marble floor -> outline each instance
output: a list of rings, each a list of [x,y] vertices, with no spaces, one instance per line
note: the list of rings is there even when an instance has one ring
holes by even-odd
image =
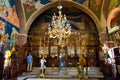
[[[25,72],[16,79],[19,80],[101,80],[99,79],[104,77],[103,76],[101,72],[100,71],[99,67],[90,67],[89,71],[88,78],[80,79],[79,75],[78,77],[78,72],[76,68],[75,67],[71,68],[67,68],[59,69],[57,67],[55,68],[48,67],[46,70],[45,77],[44,78],[40,77],[40,68],[38,67],[34,67],[32,72]]]

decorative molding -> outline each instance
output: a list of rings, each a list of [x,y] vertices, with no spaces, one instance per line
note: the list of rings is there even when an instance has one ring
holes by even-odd
[[[17,39],[18,43],[17,41],[18,46],[22,46],[26,44],[27,42],[27,35],[25,34],[18,34],[18,41]]]

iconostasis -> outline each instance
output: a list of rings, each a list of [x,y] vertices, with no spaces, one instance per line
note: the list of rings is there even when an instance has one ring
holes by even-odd
[[[39,15],[36,19],[32,24],[29,30],[28,35],[28,44],[27,42],[28,47],[28,51],[32,51],[32,52],[34,56],[38,56],[38,54],[40,59],[43,55],[43,53],[48,61],[47,67],[48,66],[53,66],[50,64],[53,64],[57,66],[59,66],[60,56],[64,56],[62,59],[63,62],[66,62],[66,64],[62,66],[68,65],[69,62],[70,66],[72,62],[72,66],[75,66],[78,62],[79,57],[82,55],[87,58],[88,56],[92,57],[93,60],[88,60],[92,62],[89,63],[90,66],[96,66],[97,64],[97,60],[94,60],[98,57],[97,53],[98,54],[97,48],[99,48],[99,42],[98,31],[95,24],[94,23],[88,15],[83,12],[73,8],[68,9],[68,7],[66,6],[64,6],[62,11],[66,14],[67,17],[70,22],[72,30],[71,31],[70,37],[67,38],[62,40],[59,44],[57,39],[55,39],[49,38],[48,34],[47,33],[47,28],[51,20],[51,16],[53,15],[52,11],[53,12],[55,8],[52,8]],[[74,9],[74,12],[71,11]],[[66,10],[67,8],[67,12]]]

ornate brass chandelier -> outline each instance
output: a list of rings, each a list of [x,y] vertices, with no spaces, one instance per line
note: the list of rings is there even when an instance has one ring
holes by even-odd
[[[50,38],[55,38],[59,40],[57,41],[59,41],[66,38],[70,36],[71,32],[71,27],[69,22],[66,17],[66,15],[62,15],[62,11],[61,10],[63,6],[62,7],[59,3],[59,6],[56,7],[59,9],[58,16],[56,16],[55,12],[53,16],[52,15],[52,20],[48,27],[48,34]]]

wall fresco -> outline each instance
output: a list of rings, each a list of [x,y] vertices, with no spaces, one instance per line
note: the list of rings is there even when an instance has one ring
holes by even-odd
[[[34,12],[35,11],[38,9],[42,8],[44,6],[48,3],[54,1],[58,1],[56,0],[22,0],[24,7],[26,18],[27,21],[29,18]],[[81,4],[82,4],[88,8],[96,15],[99,20],[100,20],[101,16],[100,18],[101,14],[101,10],[103,2],[103,0],[70,0],[73,1],[77,2]],[[120,1],[118,0],[111,0],[109,8],[109,11],[113,8],[120,5]]]
[[[53,1],[59,1],[57,0],[22,0],[22,1],[24,8],[26,19],[27,20],[28,20],[30,16],[35,12],[33,11],[37,11],[36,10],[41,8],[46,4]],[[81,3],[81,4],[84,3],[85,0],[73,0],[74,1]],[[72,1],[72,0],[71,0],[71,1]]]
[[[111,0],[109,7],[109,11],[114,8],[120,5],[120,0]]]
[[[90,0],[89,5],[89,7],[94,14],[95,12],[95,14],[98,18],[99,20],[100,18],[102,5],[103,0]]]
[[[14,27],[17,32],[19,29],[19,21],[16,10],[15,5],[13,0],[8,0],[10,1],[6,0],[0,0],[0,22],[3,24],[5,24],[0,26],[1,28],[0,29],[3,33],[1,34],[8,34],[8,35],[9,40],[12,33],[12,28]]]
[[[38,9],[39,9],[49,2],[51,1],[49,0],[22,0],[22,1],[24,8],[26,19],[27,21],[29,18],[34,12],[35,11]]]
[[[18,34],[19,28],[19,20],[17,14],[15,5],[13,0],[0,0],[0,52],[4,53],[6,50],[10,50],[13,45],[14,47],[16,40],[16,34]]]
[[[14,0],[0,0],[0,17],[1,17],[5,20],[9,22],[19,28],[19,20],[17,15],[16,8],[14,2]]]

